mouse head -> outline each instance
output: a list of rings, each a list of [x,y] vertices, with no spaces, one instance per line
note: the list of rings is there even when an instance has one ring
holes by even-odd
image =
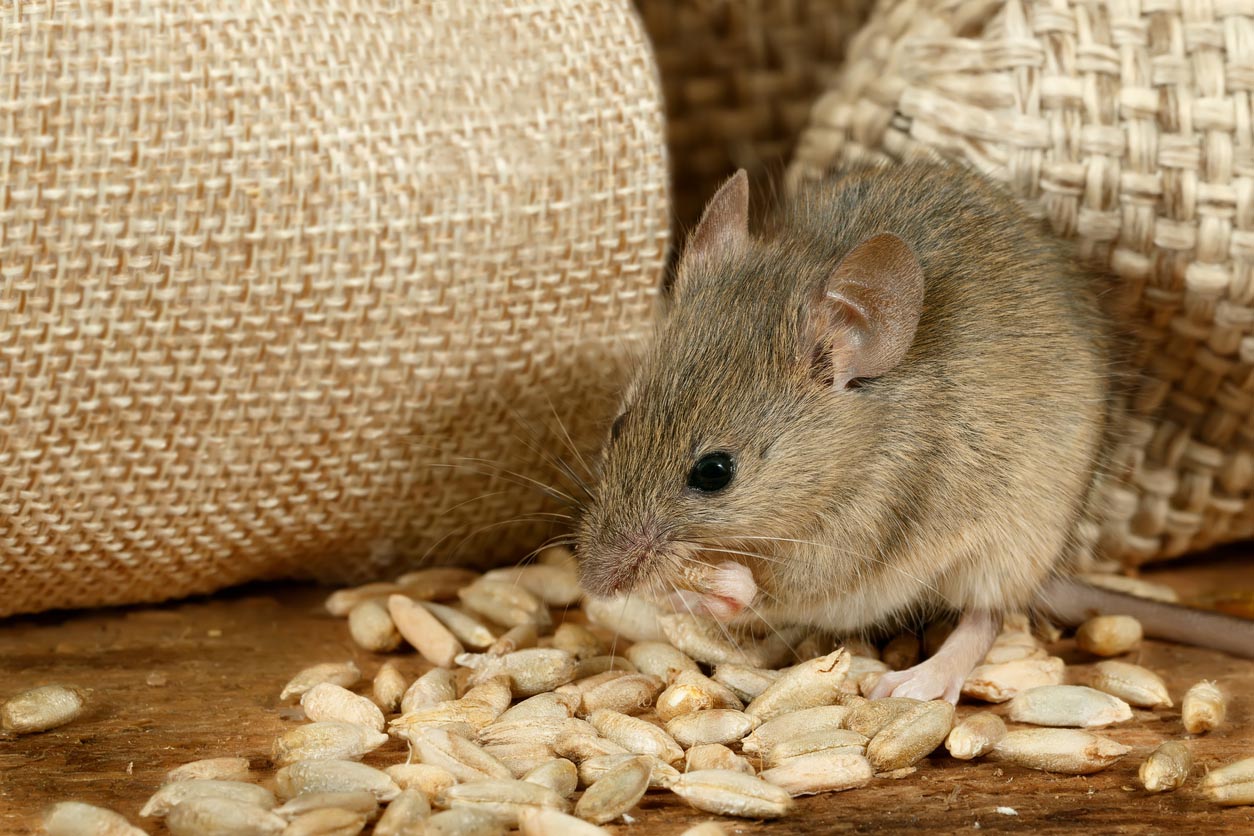
[[[713,601],[706,611],[724,616],[750,604],[759,586],[770,592],[773,570],[793,542],[816,536],[839,498],[858,495],[860,469],[875,452],[881,401],[892,394],[877,384],[901,363],[911,346],[923,301],[923,272],[909,247],[893,234],[876,234],[833,256],[829,245],[788,227],[761,239],[748,230],[748,180],[741,170],[718,191],[688,240],[665,311],[649,351],[627,389],[598,464],[597,482],[576,536],[582,583],[595,596],[637,591],[658,599],[693,603],[691,592]]]

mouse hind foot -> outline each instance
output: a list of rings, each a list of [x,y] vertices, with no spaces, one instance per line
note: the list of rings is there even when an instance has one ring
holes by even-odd
[[[875,685],[870,695],[873,700],[888,697],[906,697],[923,700],[943,699],[953,704],[957,704],[965,679],[986,655],[1001,627],[1001,619],[986,611],[977,611],[964,614],[953,631],[933,656],[908,669],[884,674]]]

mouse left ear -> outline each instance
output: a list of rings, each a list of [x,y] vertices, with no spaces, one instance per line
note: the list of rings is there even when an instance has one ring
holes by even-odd
[[[882,233],[864,240],[846,255],[832,273],[814,309],[822,350],[816,360],[825,366],[825,375],[836,389],[845,388],[853,379],[878,377],[894,368],[903,360],[913,341],[922,309],[924,294],[924,274],[914,253],[902,239],[890,233]]]
[[[747,172],[741,169],[724,183],[708,203],[698,224],[688,237],[683,250],[671,288],[672,292],[681,290],[686,269],[695,260],[736,250],[742,248],[749,239],[748,220],[749,212],[749,186]]]

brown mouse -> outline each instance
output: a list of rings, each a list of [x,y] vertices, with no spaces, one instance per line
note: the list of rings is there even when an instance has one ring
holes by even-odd
[[[581,580],[594,596],[637,592],[723,620],[812,625],[845,634],[934,611],[957,611],[959,624],[937,653],[914,668],[883,677],[876,694],[956,700],[964,678],[986,653],[1006,612],[1033,607],[1043,587],[1066,566],[1107,445],[1115,405],[1113,341],[1091,276],[1001,188],[954,165],[920,162],[885,168],[854,168],[803,186],[758,235],[750,234],[748,177],[741,170],[716,193],[685,247],[655,337],[626,392],[599,461],[594,486],[576,534]]]

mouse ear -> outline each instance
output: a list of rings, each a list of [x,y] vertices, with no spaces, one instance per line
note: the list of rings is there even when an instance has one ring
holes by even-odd
[[[864,240],[846,255],[832,273],[817,304],[818,327],[823,349],[815,359],[825,366],[824,375],[837,388],[845,388],[853,379],[879,377],[899,364],[911,346],[921,313],[924,295],[924,273],[910,247],[897,236],[885,232]]]
[[[743,168],[724,183],[707,205],[697,226],[687,238],[675,283],[676,288],[683,280],[683,266],[696,259],[743,247],[748,240],[749,188],[747,173]]]

